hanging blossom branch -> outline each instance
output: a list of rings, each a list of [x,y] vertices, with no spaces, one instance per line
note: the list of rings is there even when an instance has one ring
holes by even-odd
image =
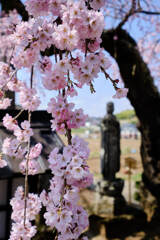
[[[27,206],[28,190],[29,192],[28,183],[28,179],[29,167],[30,155],[30,151],[31,143],[30,138],[29,136],[27,148],[26,160],[25,175],[25,184],[24,199],[24,228],[26,224],[26,216]],[[30,89],[32,89],[33,81],[34,66],[32,66],[31,69],[30,85]],[[28,122],[30,126],[31,124],[31,113],[32,112],[28,111]]]
[[[118,88],[117,85],[119,81],[120,80],[116,79],[115,80],[111,78],[111,76],[107,73],[103,67],[101,67],[101,69],[104,74],[107,80],[108,78],[112,83],[115,90],[119,89]]]
[[[68,97],[72,97],[78,94],[76,88],[83,88],[84,85],[89,85],[91,92],[94,92],[94,81],[100,72],[104,73],[106,77],[110,79],[118,95],[119,89],[106,71],[111,64],[108,58],[104,55],[103,51],[100,47],[102,32],[104,28],[104,17],[102,13],[99,9],[105,4],[105,0],[97,1],[73,1],[61,0],[55,5],[53,0],[49,1],[43,0],[27,0],[25,3],[26,9],[31,17],[27,22],[19,21],[10,36],[10,39],[14,45],[13,55],[11,60],[11,64],[16,71],[26,68],[31,70],[30,87],[28,82],[24,83],[15,76],[11,78],[13,70],[11,68],[10,64],[0,63],[0,74],[1,72],[0,85],[2,93],[7,90],[13,91],[19,94],[19,98],[22,109],[18,115],[13,117],[7,113],[3,119],[3,123],[6,128],[13,132],[13,138],[6,138],[3,143],[0,161],[0,167],[6,166],[7,161],[3,160],[3,156],[20,160],[20,170],[25,176],[25,189],[19,186],[16,191],[11,203],[13,209],[12,218],[13,222],[11,231],[10,240],[20,239],[23,240],[30,240],[36,233],[36,226],[32,225],[32,221],[40,211],[42,204],[46,209],[44,216],[46,225],[55,231],[57,240],[64,240],[75,239],[86,240],[87,238],[82,234],[88,226],[88,219],[86,211],[78,204],[80,189],[88,186],[94,181],[87,164],[87,159],[89,155],[89,150],[86,142],[78,137],[72,138],[71,130],[84,125],[87,118],[82,109],[75,109],[75,104],[68,101]],[[42,81],[44,88],[50,91],[57,91],[57,97],[49,99],[47,111],[52,114],[51,128],[61,134],[65,134],[68,140],[68,145],[64,147],[61,154],[56,147],[52,150],[48,158],[49,166],[53,175],[48,193],[44,189],[39,196],[28,192],[28,175],[33,175],[38,173],[39,168],[37,160],[43,146],[39,143],[32,147],[29,140],[33,134],[33,130],[31,127],[31,112],[37,110],[40,104],[40,101],[33,83],[33,66],[37,66],[41,74]],[[46,56],[40,55],[52,46],[54,46],[55,64]],[[19,123],[18,118],[24,109],[28,112],[28,120]],[[116,96],[119,97],[126,95],[123,89],[123,93]],[[7,108],[8,104],[3,104],[4,108]],[[78,52],[73,50],[78,49]]]
[[[40,155],[42,147],[40,143],[31,148],[30,143],[30,138],[33,134],[33,130],[31,128],[31,112],[38,108],[40,102],[38,98],[35,96],[35,92],[32,88],[33,72],[33,66],[31,69],[31,80],[30,78],[31,85],[29,89],[24,83],[20,83],[17,79],[15,80],[10,79],[9,85],[9,89],[11,88],[20,93],[20,102],[23,108],[14,118],[8,114],[3,118],[3,124],[8,130],[13,131],[14,138],[6,138],[3,143],[2,150],[2,154],[6,155],[10,158],[18,159],[22,161],[19,166],[22,173],[25,174],[25,189],[23,193],[23,187],[18,187],[14,198],[10,201],[13,208],[12,218],[13,222],[11,234],[11,239],[29,239],[35,235],[36,231],[36,227],[31,225],[31,221],[35,219],[41,208],[41,203],[40,199],[36,194],[32,194],[28,193],[28,175],[33,175],[37,173],[39,168],[37,161],[35,159]],[[28,120],[22,121],[19,127],[17,119],[21,114],[24,110],[24,109],[28,111]],[[8,163],[6,161],[1,159],[0,164],[5,162],[4,166]]]
[[[119,80],[117,79],[112,79],[110,75],[107,73],[103,67],[101,67],[101,69],[104,74],[107,80],[108,79],[109,79],[113,85],[113,86],[116,91],[116,94],[112,97],[115,98],[121,98],[126,96],[128,92],[128,89],[126,88],[121,88],[117,87],[117,85],[119,82]]]
[[[27,151],[26,162],[25,177],[25,184],[24,199],[24,226],[25,228],[26,221],[26,217],[27,205],[28,189],[28,176],[29,168],[28,170],[29,161],[30,145],[30,137],[28,141]],[[31,123],[31,114],[32,113],[28,112],[28,121],[30,125]]]

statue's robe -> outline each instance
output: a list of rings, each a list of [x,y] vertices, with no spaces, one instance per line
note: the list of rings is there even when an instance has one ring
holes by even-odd
[[[116,178],[115,177],[116,172],[118,172],[120,168],[120,125],[115,116],[109,114],[102,120],[101,125],[101,136],[102,134],[101,141],[101,172],[105,180],[112,181]]]

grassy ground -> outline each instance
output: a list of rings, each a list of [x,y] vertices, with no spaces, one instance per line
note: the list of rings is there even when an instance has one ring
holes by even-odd
[[[128,157],[132,157],[136,159],[137,161],[137,169],[134,171],[133,176],[135,175],[135,179],[138,173],[139,174],[140,174],[142,170],[142,166],[141,162],[139,149],[140,145],[140,140],[130,139],[121,139],[121,167],[120,172],[116,175],[118,176],[125,177],[124,171],[125,165],[125,158]],[[95,175],[100,174],[100,134],[97,134],[95,139],[95,134],[93,139],[92,134],[89,138],[85,139],[88,142],[90,150],[90,156],[88,162],[91,172]],[[137,152],[133,153],[132,152],[133,150]]]

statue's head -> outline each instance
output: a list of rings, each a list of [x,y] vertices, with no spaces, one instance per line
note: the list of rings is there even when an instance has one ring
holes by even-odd
[[[107,105],[107,112],[108,114],[112,114],[114,111],[114,106],[113,102],[108,102]]]

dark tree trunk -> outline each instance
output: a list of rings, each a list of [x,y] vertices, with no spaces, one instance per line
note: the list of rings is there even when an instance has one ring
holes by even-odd
[[[0,3],[2,7],[2,10],[7,13],[11,10],[12,10],[16,9],[19,14],[21,15],[23,20],[26,21],[28,20],[28,14],[26,10],[25,9],[24,4],[20,1],[22,0],[0,0]]]
[[[147,66],[143,60],[138,50],[136,43],[132,38],[126,31],[121,29],[117,30],[104,31],[102,38],[102,45],[106,51],[110,53],[112,57],[114,57],[119,67],[121,75],[125,85],[125,87],[129,88],[128,97],[135,110],[135,111],[140,123],[140,129],[142,138],[141,147],[141,154],[143,166],[143,180],[146,186],[150,191],[156,198],[159,204],[160,202],[160,95],[156,87],[154,86],[153,79]],[[114,36],[117,36],[117,40],[114,40]]]

